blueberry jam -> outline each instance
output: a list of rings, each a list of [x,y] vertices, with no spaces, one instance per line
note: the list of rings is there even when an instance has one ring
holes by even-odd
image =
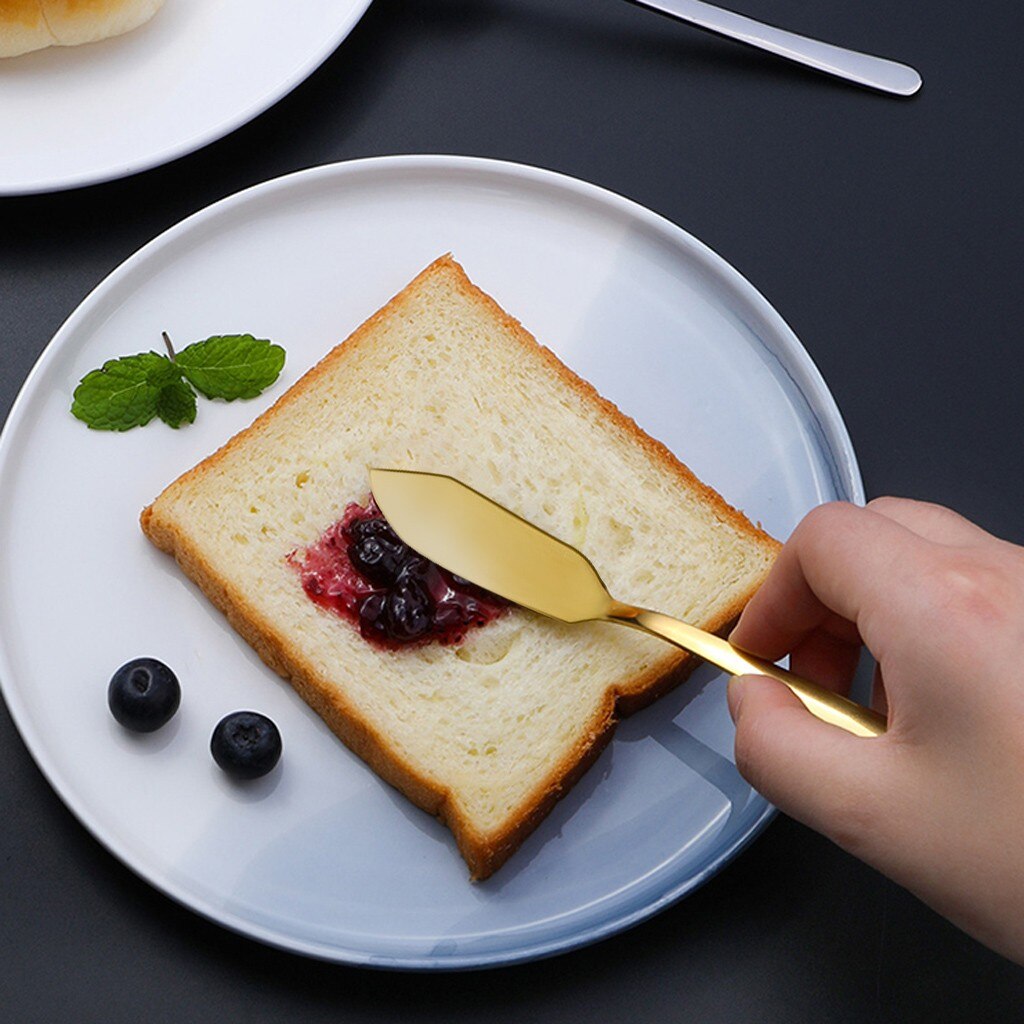
[[[371,497],[366,507],[350,502],[341,520],[329,527],[315,544],[288,557],[299,571],[304,591],[317,603],[359,626],[362,636],[376,645],[391,649],[435,641],[446,644],[460,643],[469,629],[493,621],[507,609],[509,603],[436,565],[404,544],[390,527]]]

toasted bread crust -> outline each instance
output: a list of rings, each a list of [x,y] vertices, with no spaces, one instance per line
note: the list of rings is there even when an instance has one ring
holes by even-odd
[[[475,880],[485,879],[500,867],[594,761],[612,737],[617,720],[644,707],[682,681],[695,666],[696,658],[671,648],[642,674],[610,689],[575,747],[553,766],[524,805],[524,811],[498,834],[481,835],[459,809],[449,792],[418,771],[336,689],[322,682],[299,648],[264,620],[245,595],[221,577],[173,522],[161,519],[160,509],[171,495],[201,479],[246,438],[263,431],[278,413],[350,357],[371,338],[377,326],[432,274],[453,274],[456,286],[472,301],[485,304],[490,314],[535,358],[540,357],[546,366],[618,431],[630,445],[639,445],[668,473],[682,479],[721,520],[759,544],[775,550],[781,545],[700,481],[665,446],[649,437],[628,417],[560,361],[473,283],[449,254],[434,261],[389,302],[324,357],[246,429],[167,487],[139,517],[144,533],[157,547],[173,556],[187,576],[195,582],[271,669],[285,678],[345,744],[381,776],[420,807],[448,824]],[[753,593],[753,587],[704,628],[720,632],[736,618]]]

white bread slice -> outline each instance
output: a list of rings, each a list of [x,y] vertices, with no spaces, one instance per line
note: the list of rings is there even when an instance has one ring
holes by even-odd
[[[248,428],[167,488],[141,515],[142,529],[159,548],[171,553],[270,666],[286,677],[348,745],[416,804],[448,822],[474,877],[483,879],[501,865],[609,740],[616,717],[644,705],[682,678],[692,661],[663,642],[611,624],[563,625],[518,609],[466,636],[463,644],[388,651],[369,645],[351,624],[312,603],[286,556],[316,540],[351,501],[367,499],[369,466],[416,468],[457,477],[589,554],[615,595],[718,631],[734,619],[763,579],[779,545],[701,483],[673,456],[570,371],[472,283],[451,257],[441,257],[326,357]]]
[[[0,57],[14,56],[53,45],[71,46],[96,41],[128,32],[152,18],[162,5],[164,0],[0,0]]]

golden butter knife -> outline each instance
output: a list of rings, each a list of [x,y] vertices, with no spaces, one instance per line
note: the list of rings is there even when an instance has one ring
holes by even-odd
[[[580,552],[450,476],[406,470],[371,469],[371,492],[381,511],[404,543],[444,568],[516,604],[567,623],[605,621],[623,624],[664,639],[735,675],[755,673],[781,680],[817,718],[860,736],[878,736],[886,731],[886,718],[872,710],[764,660],[745,654],[722,638],[661,613],[626,605],[611,597],[591,562]]]

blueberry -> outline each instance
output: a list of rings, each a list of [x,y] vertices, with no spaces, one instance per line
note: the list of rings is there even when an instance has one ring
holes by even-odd
[[[254,779],[265,775],[273,769],[282,754],[282,743],[279,731],[273,721],[260,713],[249,711],[238,711],[224,717],[215,728],[212,735],[210,749],[215,762],[228,774],[239,779]]]
[[[108,687],[108,705],[115,719],[124,727],[134,731],[147,733],[159,729],[173,717],[180,704],[180,685],[173,671],[160,661],[150,658],[138,658],[123,665],[113,674]]]
[[[348,556],[354,567],[372,583],[380,585],[389,585],[394,582],[409,554],[408,548],[398,540],[393,541],[385,536],[369,534],[353,541],[347,549]]]
[[[386,623],[386,594],[378,592],[370,594],[363,599],[359,606],[360,631],[364,637],[384,640],[388,638]]]
[[[390,525],[383,517],[365,519],[359,519],[351,523],[347,529],[349,537],[352,541],[357,542],[369,537],[378,537],[394,543],[399,543],[399,538]]]
[[[443,633],[460,631],[474,620],[466,614],[462,605],[458,601],[448,600],[438,603],[434,616],[434,624],[438,631]]]
[[[360,629],[363,636],[387,643],[408,643],[418,639],[430,632],[433,623],[434,603],[421,581],[403,575],[394,588],[386,593],[376,592],[367,596],[359,606]]]
[[[404,577],[387,597],[387,630],[391,637],[399,642],[408,642],[419,638],[429,632],[433,623],[434,603],[422,582],[412,577]]]

